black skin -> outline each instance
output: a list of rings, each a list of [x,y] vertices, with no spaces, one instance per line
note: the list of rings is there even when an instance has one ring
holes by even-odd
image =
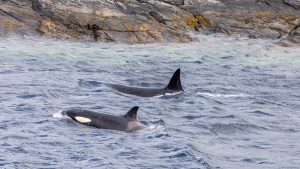
[[[163,88],[143,88],[126,86],[115,84],[106,84],[110,87],[118,92],[128,94],[144,97],[151,97],[159,95],[164,95],[167,93],[174,93],[178,92],[183,91],[181,84],[180,77],[180,69],[177,69],[174,73],[167,87]]]
[[[98,128],[115,130],[126,131],[132,131],[140,129],[144,128],[143,127],[142,125],[133,127],[134,128],[128,129],[129,122],[135,122],[139,123],[136,118],[136,114],[138,109],[138,107],[133,107],[128,113],[123,116],[118,116],[106,114],[99,113],[87,110],[73,109],[67,110],[62,112],[63,115],[67,115],[75,121],[80,122],[76,120],[76,116],[87,118],[91,120],[92,121],[88,123],[84,123],[85,125],[92,126]]]
[[[121,85],[113,84],[109,84],[110,87],[115,90],[121,93],[124,93],[138,96],[143,97],[151,97],[159,95],[166,95],[164,94],[169,93],[173,92],[172,90],[163,88],[164,89],[148,88],[141,88],[125,86]]]

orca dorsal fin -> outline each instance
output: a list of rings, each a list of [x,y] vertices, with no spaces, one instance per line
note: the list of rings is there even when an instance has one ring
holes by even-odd
[[[139,108],[140,107],[136,106],[132,108],[123,116],[127,119],[130,120],[137,120],[137,112]]]
[[[180,74],[180,68],[178,68],[174,73],[167,87],[168,89],[173,90],[181,90],[181,91],[183,90],[181,85]]]

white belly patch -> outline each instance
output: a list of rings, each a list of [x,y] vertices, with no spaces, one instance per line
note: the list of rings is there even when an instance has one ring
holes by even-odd
[[[73,118],[77,119],[75,120],[81,123],[87,123],[91,122],[91,119],[79,116],[76,116]]]

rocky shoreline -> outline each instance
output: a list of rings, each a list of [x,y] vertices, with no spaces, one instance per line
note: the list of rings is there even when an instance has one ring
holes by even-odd
[[[209,34],[214,33],[223,33],[229,35],[240,34],[252,38],[259,38],[280,39],[283,44],[300,44],[300,0],[234,0],[230,1],[218,0],[0,0],[0,37],[7,36],[11,34],[30,35],[40,35],[62,39],[109,42],[142,43],[167,42],[186,42],[193,41],[193,38],[186,33],[189,31],[198,31]]]

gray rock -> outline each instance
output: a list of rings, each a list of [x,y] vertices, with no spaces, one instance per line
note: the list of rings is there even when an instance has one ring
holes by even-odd
[[[296,9],[300,9],[300,0],[284,0],[285,3],[295,8]]]
[[[299,27],[295,29],[295,33],[300,35],[300,27]]]
[[[210,32],[210,33],[219,32],[230,35],[235,34],[242,34],[254,38],[278,38],[287,37],[294,43],[298,43],[298,39],[300,20],[299,0],[233,0],[229,1],[219,0],[87,0],[0,0],[0,36],[5,36],[11,33],[24,34],[39,34],[50,37],[80,40],[111,42],[141,43],[164,42],[186,42],[194,40],[185,33],[190,30]]]
[[[148,13],[154,18],[154,19],[160,23],[166,24],[165,20],[162,15],[161,16],[158,12],[154,11],[152,11]]]
[[[281,37],[281,35],[280,31],[275,30],[266,28],[259,30],[252,30],[248,32],[250,38],[265,38],[276,39]]]
[[[162,0],[163,2],[168,3],[174,5],[178,5],[176,6],[180,5],[184,5],[184,0]]]

